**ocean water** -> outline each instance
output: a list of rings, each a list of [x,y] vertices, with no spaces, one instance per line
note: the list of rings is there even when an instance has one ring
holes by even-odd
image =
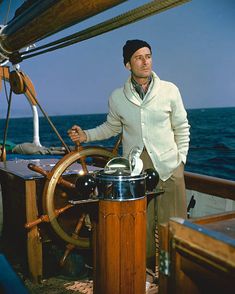
[[[218,177],[235,181],[235,107],[229,108],[220,108],[198,109],[187,110],[189,122],[191,126],[190,132],[191,134],[190,143],[190,147],[186,166],[186,170],[191,172]],[[73,144],[67,135],[67,131],[73,124],[77,124],[84,128],[92,128],[103,122],[106,118],[106,114],[91,114],[89,115],[52,116],[51,119],[64,141],[71,147]],[[8,140],[18,144],[26,142],[32,142],[33,136],[33,129],[32,118],[11,118],[9,123]],[[56,146],[62,146],[56,135],[52,132],[51,128],[44,117],[40,117],[40,141],[42,145],[47,147]],[[90,143],[90,145],[112,146],[117,138],[112,138],[108,140]],[[0,119],[0,138],[3,138],[4,120]]]

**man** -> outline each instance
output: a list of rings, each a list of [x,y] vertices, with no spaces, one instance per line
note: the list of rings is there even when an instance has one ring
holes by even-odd
[[[159,174],[160,178],[158,185],[166,191],[156,199],[152,199],[148,205],[147,220],[147,267],[155,271],[156,254],[155,235],[156,223],[160,224],[168,221],[170,217],[176,216],[186,218],[187,214],[186,207],[186,200],[184,178],[184,166],[189,146],[189,126],[185,109],[183,105],[180,93],[177,87],[173,84],[169,82],[161,80],[152,70],[152,52],[151,47],[147,42],[140,40],[128,40],[123,48],[124,65],[132,73],[122,88],[114,90],[109,100],[109,111],[106,122],[93,129],[83,130],[78,126],[74,126],[68,132],[72,141],[87,142],[106,139],[116,135],[122,132],[123,156],[127,157],[131,149],[136,146],[141,150],[141,158],[143,161],[144,169],[151,168],[155,168]]]

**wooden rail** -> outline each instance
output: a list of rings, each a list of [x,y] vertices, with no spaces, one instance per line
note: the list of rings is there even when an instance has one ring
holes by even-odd
[[[193,173],[189,172],[185,172],[185,177],[186,189],[190,190],[194,190],[203,193],[224,198],[235,200],[235,181],[227,180],[209,176]]]

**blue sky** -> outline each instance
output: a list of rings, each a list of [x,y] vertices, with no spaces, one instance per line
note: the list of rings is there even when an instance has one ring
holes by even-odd
[[[186,108],[235,107],[235,0],[193,0],[185,4],[130,25],[60,50],[23,61],[20,65],[21,69],[30,77],[34,84],[39,102],[49,115],[101,113],[107,112],[107,105],[108,97],[115,88],[122,86],[129,74],[123,65],[122,56],[122,48],[127,39],[143,39],[151,44],[153,55],[153,69],[162,79],[174,82],[180,89],[183,99]],[[94,19],[88,20],[54,36],[53,39],[78,31],[116,15],[149,1],[135,0],[120,5],[100,15]],[[14,96],[12,107],[12,116],[31,116],[31,110],[25,98],[20,96]],[[0,114],[1,118],[5,117],[6,105],[1,101]],[[4,4],[0,13],[0,20],[2,21],[5,13]],[[4,100],[3,93],[1,93],[0,99]],[[12,1],[15,6],[19,1]]]

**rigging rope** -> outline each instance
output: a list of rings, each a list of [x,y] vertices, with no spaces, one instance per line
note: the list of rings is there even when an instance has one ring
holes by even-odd
[[[8,129],[9,125],[10,115],[11,106],[12,98],[12,94],[13,92],[11,88],[10,92],[8,104],[6,120],[5,123],[4,134],[2,146],[1,159],[1,161],[5,161],[6,159],[6,145]]]
[[[3,69],[3,80],[5,95],[7,103],[9,103],[9,95],[8,94],[6,82],[5,72]]]
[[[58,40],[36,48],[20,53],[20,59],[22,60],[26,59],[62,48],[102,34],[135,22],[157,13],[159,13],[170,8],[177,6],[191,0],[155,0],[143,5],[111,19],[98,24],[74,34],[67,37],[62,38]]]
[[[11,7],[11,0],[9,0],[9,2],[6,15],[3,24],[4,22],[4,26],[6,24],[8,20],[9,14]]]
[[[28,90],[30,94],[33,98],[36,101],[37,105],[48,122],[50,126],[57,136],[59,140],[60,140],[66,151],[68,154],[71,150],[70,149],[61,136],[54,125],[49,117],[40,104],[37,99],[33,92],[32,92],[30,88],[27,84],[26,82],[25,85],[25,86]]]

